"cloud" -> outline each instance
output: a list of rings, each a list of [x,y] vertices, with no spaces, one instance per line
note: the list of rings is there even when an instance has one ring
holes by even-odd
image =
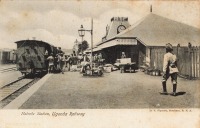
[[[199,22],[200,6],[193,2],[191,4],[172,2],[156,2],[126,1],[60,1],[40,1],[42,2],[34,1],[27,1],[29,2],[22,1],[17,2],[13,1],[6,2],[4,1],[0,3],[0,29],[0,47],[7,47],[14,48],[13,42],[20,40],[29,39],[36,36],[36,39],[45,41],[53,44],[56,46],[60,46],[68,49],[72,48],[73,44],[76,39],[81,40],[78,34],[78,30],[82,24],[84,28],[90,30],[91,28],[91,19],[93,16],[93,26],[94,30],[93,34],[94,38],[94,43],[99,42],[104,35],[105,37],[106,28],[107,24],[110,24],[110,19],[115,16],[124,17],[129,17],[129,23],[133,24],[149,13],[149,8],[151,3],[153,6],[153,12],[162,16],[191,25],[195,25],[200,27]],[[85,32],[84,40],[87,40],[90,45],[91,39],[91,35],[89,32]],[[183,10],[179,11],[176,10]]]
[[[75,15],[71,13],[66,12],[59,10],[53,10],[45,13],[33,12],[33,11],[17,13],[13,12],[8,12],[9,16],[1,15],[0,17],[4,17],[0,24],[1,25],[3,30],[0,34],[5,36],[1,37],[0,35],[2,42],[1,40],[1,44],[4,44],[6,41],[6,45],[10,44],[18,40],[29,39],[33,37],[36,37],[36,39],[51,42],[55,45],[59,44],[58,43],[62,44],[61,41],[65,42],[69,42],[68,43],[67,45],[62,45],[66,48],[72,48],[74,42],[76,38],[76,35],[78,38],[78,29],[80,26],[80,22],[88,22],[87,20],[81,19]],[[58,39],[62,36],[61,40]]]

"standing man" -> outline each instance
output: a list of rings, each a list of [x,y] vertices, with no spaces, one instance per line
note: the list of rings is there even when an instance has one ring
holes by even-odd
[[[102,54],[100,52],[97,58],[99,66],[102,65],[103,65],[103,61]]]
[[[57,53],[57,69],[60,73],[61,70],[61,66],[60,68],[61,64],[61,54],[63,53],[59,53],[58,55]]]
[[[177,60],[176,55],[175,55],[172,53],[173,49],[171,44],[169,43],[167,44],[166,45],[166,54],[164,55],[163,68],[163,76],[162,80],[163,92],[159,93],[163,95],[168,95],[166,85],[166,83],[169,77],[171,76],[171,80],[173,85],[173,92],[169,95],[176,96],[177,82],[177,75],[178,71],[177,66]]]
[[[65,64],[66,60],[64,55],[62,54],[64,53],[60,53],[61,56],[60,61],[60,67],[62,74],[64,74]]]
[[[69,57],[69,66],[68,71],[70,71],[73,64],[73,55],[72,53]]]
[[[96,53],[93,58],[93,60],[96,64],[98,61],[98,57]]]
[[[88,69],[91,69],[90,62],[90,61],[86,54],[83,54],[83,61],[81,62],[82,68],[81,69],[81,73],[86,73],[87,68]]]
[[[77,57],[78,59],[78,60],[77,64],[80,65],[81,63],[82,58],[82,54],[80,52]]]
[[[68,59],[68,55],[65,55],[65,67],[67,67]]]
[[[125,52],[122,52],[122,54],[121,58],[126,58]]]
[[[58,54],[56,54],[56,56],[54,58],[54,67],[55,69],[53,70],[57,70],[58,60]]]
[[[70,71],[70,59],[71,61],[70,55],[67,55],[66,60],[67,71]]]
[[[58,49],[58,54],[63,53],[63,50],[62,52],[61,47],[56,48]]]
[[[53,53],[51,53],[49,57],[48,56],[47,60],[49,64],[48,69],[48,73],[52,73],[54,66],[54,60]]]

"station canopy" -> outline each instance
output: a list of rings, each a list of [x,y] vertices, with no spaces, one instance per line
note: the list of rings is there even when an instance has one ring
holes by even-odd
[[[115,38],[113,40],[106,42],[100,45],[93,50],[95,50],[96,48],[97,51],[102,49],[114,46],[121,45],[137,45],[137,40],[135,39],[125,39],[127,40]]]

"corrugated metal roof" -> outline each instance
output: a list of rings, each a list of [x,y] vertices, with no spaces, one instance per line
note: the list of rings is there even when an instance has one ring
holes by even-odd
[[[190,42],[191,42],[193,46],[199,46],[200,44],[200,29],[194,27],[178,22],[159,16],[151,13],[146,17],[137,23],[130,27],[126,30],[122,32],[115,36],[116,37],[136,37],[148,46],[163,46],[167,43],[170,43],[175,46],[178,44],[179,44],[182,46],[187,46],[189,41]]]

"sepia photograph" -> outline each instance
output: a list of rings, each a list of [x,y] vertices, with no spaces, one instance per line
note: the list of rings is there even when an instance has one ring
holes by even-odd
[[[137,0],[99,0],[101,1],[90,0],[0,0],[0,116],[0,128],[24,128],[28,127],[39,128],[71,127],[94,128],[110,127],[111,128],[133,127],[156,128],[174,128],[178,127],[189,128],[199,128],[200,114],[200,0],[186,1]]]

